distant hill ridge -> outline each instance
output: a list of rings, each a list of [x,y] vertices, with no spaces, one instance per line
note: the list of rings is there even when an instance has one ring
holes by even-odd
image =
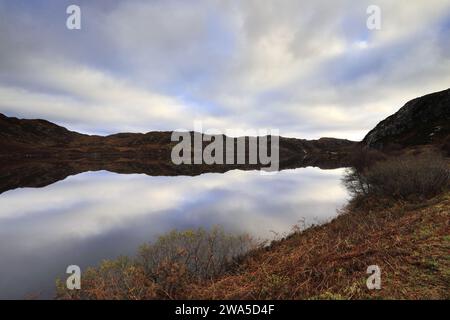
[[[170,153],[172,148],[177,142],[171,142],[171,131],[157,131],[145,133],[120,133],[107,136],[91,136],[71,131],[45,120],[38,120],[18,119],[0,114],[0,158],[21,156],[25,154],[29,157],[51,157],[76,158],[90,154],[113,157],[127,156],[140,157],[150,157],[161,160],[170,160]],[[355,142],[343,139],[325,138],[310,140],[280,137],[280,157],[286,158],[297,157],[321,157],[336,158],[336,153],[343,150],[348,150],[357,144]]]
[[[22,157],[25,153],[28,157],[58,157],[71,158],[82,157],[88,154],[117,157],[121,156],[146,157],[150,156],[155,159],[170,160],[170,150],[175,143],[171,141],[171,131],[140,133],[120,133],[107,136],[91,136],[71,131],[45,120],[36,120],[18,119],[0,114],[0,158]],[[427,144],[436,144],[444,148],[449,148],[450,120],[450,88],[412,100],[405,104],[399,111],[382,121],[373,129],[369,132],[360,144],[379,149],[384,149],[395,144],[399,148]],[[322,138],[318,140],[309,140],[280,137],[280,157],[286,158],[295,157],[323,160],[327,158],[336,160],[347,157],[358,143],[349,140],[330,138]]]

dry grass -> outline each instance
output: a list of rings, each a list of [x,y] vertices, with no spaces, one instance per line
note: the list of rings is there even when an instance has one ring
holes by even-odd
[[[420,205],[409,205],[401,202],[386,208],[376,200],[364,207],[355,207],[350,204],[341,215],[329,223],[295,234],[266,248],[254,252],[248,257],[238,273],[224,277],[207,285],[194,285],[191,289],[192,295],[188,298],[213,299],[374,299],[449,299],[450,290],[450,192]],[[382,290],[370,290],[366,288],[367,266],[377,264],[382,269]]]

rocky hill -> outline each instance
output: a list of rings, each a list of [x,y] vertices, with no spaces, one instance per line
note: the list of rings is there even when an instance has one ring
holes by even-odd
[[[372,130],[366,136],[362,142],[369,147],[380,149],[399,148],[421,145],[432,144],[437,145],[445,149],[450,149],[450,142],[449,138],[450,132],[450,89],[434,93],[414,99],[405,104],[399,111],[382,121]]]

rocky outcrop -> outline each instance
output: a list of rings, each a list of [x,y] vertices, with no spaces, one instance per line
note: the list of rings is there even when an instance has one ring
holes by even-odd
[[[399,111],[382,121],[372,130],[367,134],[363,141],[364,144],[370,147],[380,149],[388,148],[395,144],[397,148],[401,148],[419,145],[432,144],[444,146],[450,133],[450,89],[430,94],[410,101],[403,106]]]

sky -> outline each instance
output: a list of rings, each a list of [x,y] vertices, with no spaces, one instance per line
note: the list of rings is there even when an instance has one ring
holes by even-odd
[[[157,130],[193,129],[195,121],[201,121],[204,129],[217,129],[223,132],[230,129],[278,129],[281,135],[309,139],[332,137],[360,140],[372,127],[413,98],[450,87],[450,0],[336,0],[330,1],[276,0],[194,0],[96,0],[52,0],[48,1],[0,0],[0,113],[21,118],[42,118],[83,133],[104,135],[120,132],[145,132]],[[81,8],[81,30],[68,30],[66,8],[73,3]],[[381,10],[381,30],[368,30],[366,23],[369,16],[366,11],[369,5],[377,5]]]

